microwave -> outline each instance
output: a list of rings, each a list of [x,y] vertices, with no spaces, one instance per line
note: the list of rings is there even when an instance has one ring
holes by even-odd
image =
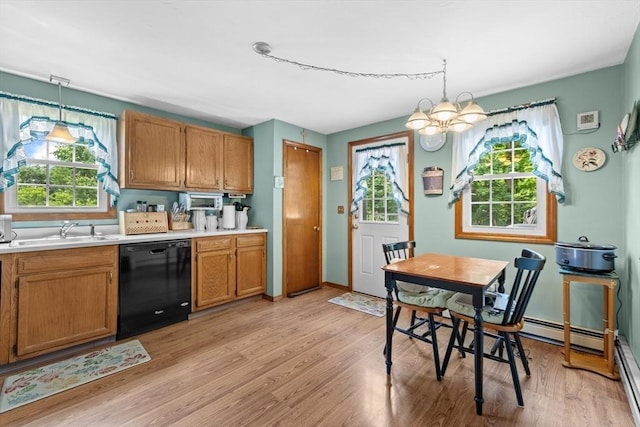
[[[194,210],[222,210],[223,202],[223,193],[203,193],[189,192],[187,193],[183,192],[179,194],[179,203],[185,207],[187,211]]]

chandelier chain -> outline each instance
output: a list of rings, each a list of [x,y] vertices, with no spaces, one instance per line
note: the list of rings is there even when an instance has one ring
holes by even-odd
[[[255,51],[260,55],[278,62],[286,63],[297,66],[303,70],[309,70],[331,72],[341,75],[351,77],[382,78],[388,79],[402,77],[412,80],[423,80],[430,79],[435,76],[444,72],[444,70],[438,71],[418,73],[365,73],[341,70],[333,68],[329,68],[307,64],[275,56],[263,51]]]

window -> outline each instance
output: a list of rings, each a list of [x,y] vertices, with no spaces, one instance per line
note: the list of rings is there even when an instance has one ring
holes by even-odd
[[[481,156],[477,165],[473,170],[473,180],[463,193],[460,201],[456,205],[456,238],[463,238],[531,242],[543,243],[555,241],[555,199],[548,194],[546,181],[535,175],[529,149],[517,139],[507,142],[499,142],[492,145],[490,150]]]
[[[17,221],[72,219],[102,219],[115,218],[117,213],[114,206],[120,193],[117,176],[117,117],[110,113],[100,112],[69,106],[62,106],[62,118],[76,142],[70,144],[47,142],[44,138],[53,128],[60,114],[60,105],[46,100],[25,97],[0,91],[0,148],[2,160],[0,167],[0,213],[12,214]]]
[[[375,222],[398,222],[398,203],[394,200],[390,181],[383,171],[378,170],[374,170],[370,176],[366,179],[367,187],[367,193],[362,201],[363,211],[363,216],[362,221]]]
[[[109,210],[107,193],[100,188],[98,177],[99,165],[89,147],[80,141],[73,144],[53,142],[44,139],[44,134],[40,134],[31,142],[23,145],[28,164],[20,168],[16,176],[16,184],[5,192],[5,212],[13,214],[72,214],[73,217],[86,218],[88,213],[105,213]]]

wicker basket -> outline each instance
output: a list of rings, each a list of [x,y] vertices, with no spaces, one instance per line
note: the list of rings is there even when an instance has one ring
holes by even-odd
[[[160,233],[164,233],[168,232],[167,214],[163,212],[140,212],[128,213],[120,210],[119,215],[119,220],[120,232],[125,235],[138,234]]]

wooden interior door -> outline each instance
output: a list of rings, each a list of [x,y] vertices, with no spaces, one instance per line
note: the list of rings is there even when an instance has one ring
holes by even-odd
[[[322,189],[321,184],[322,152],[320,148],[284,140],[284,155],[283,230],[283,275],[284,279],[283,293],[289,297],[319,288],[321,284],[322,223],[321,212]]]

